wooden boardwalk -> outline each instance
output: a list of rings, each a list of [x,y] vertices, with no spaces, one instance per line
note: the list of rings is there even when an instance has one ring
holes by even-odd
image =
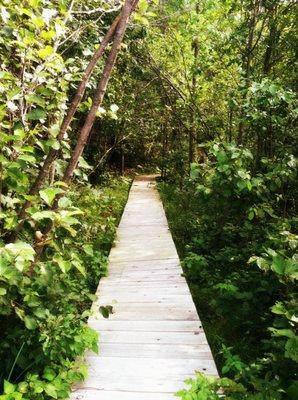
[[[184,380],[194,375],[195,370],[201,371],[209,375],[217,375],[216,367],[187,284],[183,276],[176,249],[171,236],[161,201],[155,188],[154,178],[144,176],[135,180],[132,186],[127,204],[117,232],[117,239],[109,258],[109,276],[101,280],[97,292],[99,299],[93,306],[95,316],[89,319],[89,324],[100,333],[100,355],[86,354],[89,367],[89,377],[82,386],[77,386],[71,396],[71,400],[175,400],[174,393],[185,386]],[[104,319],[97,311],[99,305],[112,305],[114,312],[108,319]]]

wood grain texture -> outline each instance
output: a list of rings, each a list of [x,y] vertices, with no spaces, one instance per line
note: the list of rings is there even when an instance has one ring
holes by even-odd
[[[100,333],[99,354],[86,353],[86,361],[89,367],[89,377],[84,383],[74,387],[70,400],[175,400],[174,393],[185,386],[184,380],[195,375],[195,371],[200,371],[210,375],[217,376],[217,370],[202,325],[200,321],[181,267],[176,249],[169,230],[163,207],[157,192],[153,178],[139,177],[133,183],[125,210],[118,228],[116,240],[109,257],[109,276],[101,280],[97,290],[98,300],[92,305],[92,315],[89,320],[89,325]],[[113,305],[113,312],[107,320],[99,313],[99,306]]]

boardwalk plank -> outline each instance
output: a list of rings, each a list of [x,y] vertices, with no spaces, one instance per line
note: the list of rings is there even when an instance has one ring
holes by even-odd
[[[127,331],[106,331],[100,330],[101,338],[100,343],[127,344],[127,343],[138,344],[159,344],[192,345],[203,345],[207,344],[207,340],[205,335],[202,329],[194,332],[152,332],[148,331],[142,332],[138,332],[130,331],[130,335],[127,335]]]

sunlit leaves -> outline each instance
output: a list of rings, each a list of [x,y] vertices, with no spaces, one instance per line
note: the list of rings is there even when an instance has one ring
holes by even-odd
[[[46,45],[48,46],[46,46],[38,51],[38,53],[37,53],[40,58],[44,60],[46,59],[54,53],[54,50],[52,46]]]
[[[53,202],[57,194],[63,193],[63,190],[59,188],[55,187],[51,188],[48,188],[44,189],[39,192],[40,196],[48,205],[52,205]]]
[[[18,242],[12,243],[7,244],[4,248],[0,248],[0,254],[4,259],[8,260],[13,261],[16,268],[20,271],[22,271],[28,267],[32,261],[34,261],[35,252],[32,246],[25,242]]]
[[[66,273],[70,270],[72,266],[70,261],[64,260],[62,256],[55,256],[53,260],[59,267],[63,273]]]
[[[15,390],[16,385],[15,387],[15,385],[11,383],[6,380],[4,380],[4,393],[6,394],[10,394],[14,392]]]

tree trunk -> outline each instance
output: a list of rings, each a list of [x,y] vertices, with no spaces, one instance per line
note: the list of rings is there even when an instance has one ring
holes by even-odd
[[[95,120],[97,111],[102,103],[111,74],[113,68],[115,64],[127,26],[130,14],[139,1],[134,0],[126,0],[122,9],[121,15],[116,30],[112,47],[108,57],[106,61],[102,75],[94,96],[92,106],[88,114],[84,124],[80,132],[77,143],[72,153],[71,157],[64,174],[62,181],[67,184],[70,182],[74,172],[87,141],[92,127]],[[43,251],[44,246],[37,242],[35,247],[36,255],[36,261],[39,259]],[[43,243],[46,243],[46,237],[52,229],[53,225],[51,222],[44,231],[43,234],[44,239]],[[57,195],[53,203],[52,208],[54,211],[58,209],[58,202],[61,196]]]
[[[264,55],[263,64],[263,71],[266,76],[270,73],[272,65],[272,58],[273,54],[275,51],[277,39],[277,26],[276,15],[277,7],[275,4],[270,11],[269,22],[269,33],[266,39],[265,40],[266,47]]]
[[[249,87],[251,75],[251,67],[253,55],[253,43],[255,31],[257,23],[257,18],[259,14],[260,8],[260,0],[254,0],[252,3],[252,10],[249,17],[248,26],[249,28],[247,41],[244,52],[242,62],[244,73],[245,87],[246,89]],[[239,145],[243,143],[245,127],[243,119],[244,119],[244,114],[243,109],[241,112],[239,125],[238,130],[237,144]],[[244,103],[246,96],[246,91],[247,90],[243,90],[242,103]]]
[[[125,33],[129,17],[132,10],[134,1],[130,0],[126,0],[126,1],[123,7],[121,17],[117,26],[112,47],[104,68],[101,79],[96,90],[92,105],[85,122],[80,132],[77,143],[72,153],[72,155],[64,174],[63,180],[65,183],[69,183],[72,177],[77,164],[86,144],[90,132],[96,117],[98,109],[102,103],[111,74],[113,68],[116,61],[119,50]]]
[[[197,133],[196,120],[197,109],[196,108],[196,102],[197,80],[197,72],[199,49],[199,42],[197,37],[195,37],[192,44],[194,60],[193,67],[192,85],[191,90],[191,95],[194,106],[191,111],[191,128],[189,132],[189,165],[194,162],[195,162],[196,158],[196,149],[195,147],[197,143],[196,142]],[[196,14],[199,15],[199,3],[196,3]]]
[[[100,59],[113,36],[116,30],[120,16],[117,16],[104,37],[99,48],[94,54],[83,75],[81,83],[78,87],[75,95],[64,118],[57,136],[57,140],[61,142],[71,123],[72,119],[85,92],[86,86],[97,62]],[[52,148],[46,157],[43,164],[40,168],[39,172],[28,193],[29,196],[35,196],[49,175],[52,166],[60,151]],[[18,213],[18,217],[19,223],[12,233],[8,237],[8,242],[15,242],[19,233],[23,227],[27,209],[32,205],[32,201],[27,199]]]

